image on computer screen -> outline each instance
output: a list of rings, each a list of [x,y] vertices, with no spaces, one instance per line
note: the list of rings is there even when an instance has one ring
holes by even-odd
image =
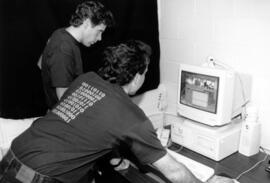
[[[219,78],[214,76],[207,75],[191,72],[190,72],[185,71],[181,72],[181,88],[180,92],[181,92],[180,102],[181,104],[196,108],[204,111],[216,114],[217,111],[218,93]]]

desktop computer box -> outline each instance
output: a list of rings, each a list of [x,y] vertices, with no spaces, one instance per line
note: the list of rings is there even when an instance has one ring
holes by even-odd
[[[236,120],[226,125],[219,127],[208,126],[200,123],[186,119],[182,121],[171,122],[171,138],[173,142],[183,146],[187,148],[205,156],[216,161],[219,161],[232,154],[238,151],[239,143],[241,128],[241,120]]]

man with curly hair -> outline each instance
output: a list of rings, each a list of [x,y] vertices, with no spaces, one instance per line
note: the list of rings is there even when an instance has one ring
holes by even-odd
[[[134,94],[143,84],[150,60],[151,48],[146,44],[140,41],[132,40],[115,46],[109,47],[104,51],[104,64],[100,69],[98,74],[91,72],[80,75],[71,85],[57,104],[45,117],[37,119],[29,129],[13,140],[11,147],[0,164],[0,178],[6,183],[12,182],[35,183],[56,183],[60,182],[67,183],[83,183],[82,178],[86,177],[94,173],[94,168],[97,160],[111,153],[116,149],[121,154],[129,151],[134,159],[142,164],[151,164],[164,174],[172,183],[201,183],[183,164],[179,163],[172,158],[163,147],[158,139],[151,122],[141,109],[130,99],[129,94]],[[216,178],[210,183],[233,183],[232,180],[221,177]],[[109,180],[108,182],[117,182],[117,180]],[[111,161],[112,165],[118,162]]]
[[[78,5],[70,20],[70,26],[65,28],[61,28],[54,31],[47,44],[40,59],[38,64],[41,68],[42,77],[47,106],[50,110],[58,101],[74,79],[83,73],[82,63],[79,43],[87,47],[89,47],[102,39],[102,33],[105,31],[106,27],[111,27],[114,23],[113,17],[111,12],[105,8],[102,4],[97,1],[87,1]]]

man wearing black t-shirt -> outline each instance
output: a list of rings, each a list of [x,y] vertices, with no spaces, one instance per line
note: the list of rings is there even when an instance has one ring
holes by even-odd
[[[61,28],[55,31],[50,38],[39,61],[38,65],[41,67],[42,73],[43,86],[47,104],[49,109],[52,109],[53,107],[58,101],[74,79],[83,73],[81,55],[79,45],[80,43],[87,47],[89,47],[102,39],[102,33],[105,31],[106,27],[113,25],[113,17],[110,11],[109,11],[100,3],[96,1],[87,1],[78,5],[76,10],[70,20],[70,26],[66,28]]]
[[[0,181],[7,183],[15,182],[48,183],[82,183],[82,178],[89,174],[93,173],[93,168],[98,159],[117,149],[121,152],[121,147],[125,146],[141,164],[151,164],[164,174],[171,182],[178,183],[201,183],[184,165],[174,160],[161,145],[150,121],[141,109],[129,99],[129,94],[134,94],[142,85],[144,81],[151,52],[151,47],[140,41],[129,41],[112,47],[108,47],[104,52],[104,65],[97,74],[91,72],[81,75],[74,81],[54,108],[44,117],[33,122],[32,126],[15,139],[12,143],[11,147],[0,164]],[[229,179],[220,177],[210,183],[234,183]]]

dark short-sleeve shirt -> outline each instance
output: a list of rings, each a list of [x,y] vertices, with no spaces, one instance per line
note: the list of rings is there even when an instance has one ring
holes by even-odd
[[[138,160],[144,164],[152,163],[156,161],[166,154],[166,150],[162,146],[158,139],[151,123],[142,110],[130,100],[129,96],[125,93],[121,87],[108,83],[94,73],[90,72],[79,76],[66,92],[59,102],[46,116],[35,121],[30,128],[14,140],[11,147],[15,154],[22,162],[43,174],[52,176],[66,183],[72,183],[76,182],[91,169],[94,162],[100,157],[110,152],[121,143],[127,145]]]
[[[79,46],[79,42],[76,41],[72,35],[67,32],[64,28],[62,28],[55,31],[50,38],[44,50],[42,57],[42,77],[44,90],[47,104],[50,109],[58,102],[58,98],[56,94],[56,88],[58,87],[67,88],[76,77],[83,73],[82,63],[80,50]]]

